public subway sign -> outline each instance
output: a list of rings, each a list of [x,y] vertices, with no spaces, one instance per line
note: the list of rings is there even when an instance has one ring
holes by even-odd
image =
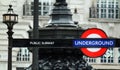
[[[35,47],[44,48],[49,47],[47,48],[52,48],[55,47],[53,48],[62,47],[72,47],[72,40],[68,39],[13,39],[13,47]]]
[[[64,48],[62,47],[67,48],[96,48],[107,47],[105,48],[114,47],[119,47],[120,45],[120,39],[103,39],[99,38],[101,39],[97,38],[90,38],[86,39],[88,38],[84,39],[83,38],[79,39],[13,39],[12,43],[12,47],[32,47],[47,48]]]
[[[108,48],[105,47],[104,46],[107,46],[110,47],[111,45],[115,45],[113,44],[113,41],[110,41],[110,40],[103,40],[101,41],[100,39],[99,41],[91,41],[91,42],[88,42],[88,44],[91,44],[91,42],[92,42],[92,44],[93,46],[96,46],[95,48],[80,48],[81,51],[83,52],[84,55],[88,56],[88,57],[92,57],[92,58],[100,57],[100,56],[104,55]],[[82,33],[82,35],[80,36],[80,38],[108,38],[107,34],[102,30],[97,28],[90,28],[90,29],[88,29],[84,33]],[[97,46],[101,46],[100,48],[96,48]],[[94,44],[95,44],[95,45]],[[102,46],[103,46],[103,47]],[[104,47],[104,48],[103,47]]]
[[[89,57],[95,58],[98,57],[102,56],[106,52],[108,48],[113,47],[119,47],[120,45],[120,39],[109,39],[104,31],[100,29],[96,28],[92,28],[88,29],[84,32],[82,34],[79,39],[13,39],[12,43],[12,47],[32,47],[47,48],[80,48],[81,52],[83,52],[83,54]]]

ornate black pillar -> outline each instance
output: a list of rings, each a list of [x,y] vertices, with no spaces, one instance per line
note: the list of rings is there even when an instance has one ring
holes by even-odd
[[[59,47],[55,46],[57,47],[39,48],[39,70],[92,70],[92,67],[88,65],[84,59],[83,58],[83,54],[80,50],[79,48],[69,48],[65,47],[63,48]],[[86,31],[82,29],[81,28],[76,26],[72,20],[72,15],[70,11],[71,10],[67,8],[67,4],[65,0],[56,0],[56,4],[55,2],[54,7],[50,16],[51,16],[51,18],[49,22],[49,25],[48,26],[44,28],[40,28],[39,31],[39,39],[75,39],[80,37],[82,33],[82,32]],[[31,32],[28,33],[30,33],[29,35],[31,36]]]
[[[53,26],[51,27],[55,26],[59,26],[66,27],[64,26],[69,27],[76,27],[76,26],[72,20],[72,14],[70,10],[70,9],[67,8],[67,4],[65,0],[56,0],[56,4],[55,2],[54,7],[51,14],[50,13],[51,18],[49,22],[48,28],[49,27]]]

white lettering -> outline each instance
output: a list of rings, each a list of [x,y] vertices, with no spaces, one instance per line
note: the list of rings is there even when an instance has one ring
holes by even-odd
[[[100,41],[102,40],[98,41],[94,40],[96,41],[90,41],[84,40],[86,41],[82,40],[84,41],[76,41],[73,43],[77,46],[97,46],[95,47],[100,46],[113,46],[114,45],[114,41]]]
[[[40,45],[42,43],[40,42],[33,41],[29,43],[32,45]]]
[[[42,45],[53,45],[54,43],[55,42],[51,42],[47,41],[48,42],[44,41],[46,42],[42,42]]]

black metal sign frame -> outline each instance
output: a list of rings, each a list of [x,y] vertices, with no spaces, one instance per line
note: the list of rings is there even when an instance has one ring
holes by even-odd
[[[109,41],[110,40],[114,40],[114,47],[119,47],[120,45],[120,39],[110,39],[106,38],[108,39],[98,38],[93,38],[95,39],[91,38],[93,39],[89,38],[84,38],[86,39],[82,38],[80,39],[13,39],[13,43],[12,46],[15,47],[33,47],[46,48],[60,48],[58,47],[63,48],[73,48],[74,44],[73,46],[73,41],[76,40],[86,40],[84,41],[89,40],[108,40]]]

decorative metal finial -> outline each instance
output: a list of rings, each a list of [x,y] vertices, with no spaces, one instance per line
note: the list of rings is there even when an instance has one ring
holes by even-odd
[[[8,13],[14,13],[12,7],[12,5],[9,5]]]
[[[13,5],[9,5],[10,9],[12,6]]]
[[[12,11],[13,13],[12,5],[9,5],[9,7],[8,12]]]

